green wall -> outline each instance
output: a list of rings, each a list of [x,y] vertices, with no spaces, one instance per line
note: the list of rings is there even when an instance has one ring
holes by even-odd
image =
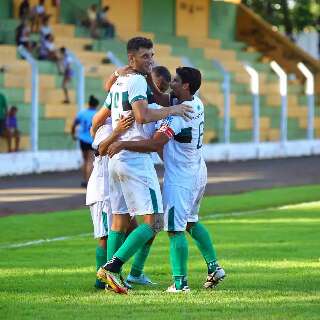
[[[82,19],[83,20],[86,16],[86,10],[93,4],[97,4],[99,7],[100,3],[100,0],[61,0],[60,19],[61,22],[66,23],[80,24]]]
[[[234,41],[235,39],[236,25],[237,5],[231,3],[227,3],[220,1],[212,1],[210,10],[209,19],[210,19],[209,24],[209,37],[216,38],[227,41]]]
[[[142,31],[158,33],[175,34],[175,0],[142,0],[142,10],[141,17],[142,15],[141,27]]]
[[[0,19],[11,18],[12,18],[13,12],[13,0],[0,0]]]

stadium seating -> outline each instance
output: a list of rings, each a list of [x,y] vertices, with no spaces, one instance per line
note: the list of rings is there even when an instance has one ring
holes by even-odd
[[[88,30],[78,25],[68,24],[53,24],[56,47],[65,46],[73,52],[85,66],[86,82],[85,96],[96,95],[102,103],[104,97],[103,82],[116,67],[106,61],[106,53],[111,50],[122,62],[126,62],[125,43],[130,37],[138,35],[149,37],[155,41],[156,63],[167,66],[172,73],[176,67],[183,65],[187,62],[201,70],[203,79],[200,95],[206,105],[206,115],[205,142],[223,142],[223,106],[224,102],[222,81],[223,77],[213,65],[213,59],[218,60],[231,75],[231,142],[252,142],[252,95],[250,91],[250,79],[243,67],[243,62],[249,62],[260,74],[261,109],[260,114],[260,136],[262,141],[277,141],[280,137],[280,100],[278,79],[269,66],[269,59],[245,44],[226,37],[214,37],[176,36],[163,32],[134,31],[125,26],[117,26],[117,38],[108,40],[95,40],[90,37]],[[40,118],[39,133],[40,149],[66,149],[75,147],[69,134],[72,121],[76,113],[75,97],[75,82],[70,91],[71,105],[62,104],[63,97],[61,87],[61,78],[54,63],[40,61],[39,65],[40,75]],[[30,75],[30,68],[26,61],[22,60],[16,52],[13,29],[17,26],[17,19],[1,20],[0,42],[0,57],[6,57],[5,72],[0,75],[0,87],[7,97],[10,104],[16,104],[19,108],[18,116],[22,133],[22,148],[28,148],[29,144],[28,134],[30,130],[28,126],[31,94],[30,82],[25,75]],[[307,116],[306,99],[303,84],[297,80],[289,80],[288,107],[288,139],[302,139],[306,138]],[[320,133],[320,118],[315,118],[315,132],[318,137]],[[1,141],[0,150],[4,148]]]

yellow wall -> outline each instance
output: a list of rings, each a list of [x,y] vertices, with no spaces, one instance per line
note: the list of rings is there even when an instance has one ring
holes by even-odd
[[[117,31],[121,30],[138,31],[140,30],[140,0],[102,0],[101,2],[103,6],[106,5],[110,6],[110,10],[108,13],[108,17],[115,26]]]
[[[201,38],[208,37],[208,29],[209,7],[209,0],[176,0],[176,34],[179,36],[200,37]]]

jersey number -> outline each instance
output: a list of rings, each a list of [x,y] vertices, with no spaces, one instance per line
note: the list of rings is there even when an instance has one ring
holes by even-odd
[[[202,147],[203,143],[204,127],[204,122],[202,122],[204,121],[200,122],[199,126],[199,130],[198,134],[199,134],[198,138],[197,149],[200,149]]]
[[[112,108],[118,108],[119,96],[120,96],[118,92],[115,92],[113,96],[113,98],[111,95],[112,103]]]

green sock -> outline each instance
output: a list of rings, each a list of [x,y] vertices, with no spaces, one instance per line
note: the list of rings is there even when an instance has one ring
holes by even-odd
[[[146,224],[140,224],[136,229],[132,231],[126,239],[122,246],[120,247],[114,255],[118,258],[124,263],[129,260],[132,256],[154,236],[154,232],[150,225]]]
[[[139,277],[142,274],[144,267],[145,262],[149,254],[151,246],[150,244],[146,243],[144,246],[137,251],[134,257],[134,260],[131,269],[130,274],[135,277]]]
[[[96,268],[97,270],[107,262],[107,254],[106,249],[100,246],[97,246],[96,249]]]
[[[212,242],[212,240],[208,231],[205,227],[205,226],[198,222],[197,221],[192,228],[190,228],[189,232],[193,239],[194,239],[197,246],[205,260],[207,264],[208,268],[208,273],[211,273],[215,271],[216,267],[216,260],[217,262],[216,252]]]
[[[182,289],[183,286],[186,285],[186,281],[182,281],[186,279],[187,273],[188,248],[188,243],[184,232],[179,232],[169,237],[170,241],[170,260],[172,271],[174,277],[176,289]]]
[[[125,233],[123,232],[110,230],[108,237],[107,246],[107,259],[108,261],[111,260],[115,252],[120,248],[123,243],[125,239]]]

